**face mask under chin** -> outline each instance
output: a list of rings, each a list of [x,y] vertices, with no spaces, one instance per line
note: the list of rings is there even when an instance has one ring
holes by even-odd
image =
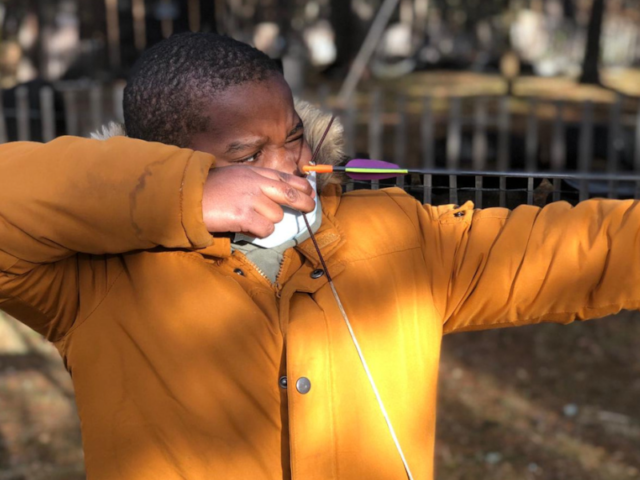
[[[282,207],[284,212],[284,217],[282,221],[276,224],[274,232],[263,239],[242,234],[236,234],[233,241],[235,243],[244,241],[263,248],[275,248],[291,240],[301,237],[307,233],[307,229],[301,212],[287,207]],[[314,225],[317,219],[320,215],[320,202],[317,194],[316,177],[316,172],[307,175],[307,179],[316,193],[316,206],[314,210],[306,215],[309,225]]]

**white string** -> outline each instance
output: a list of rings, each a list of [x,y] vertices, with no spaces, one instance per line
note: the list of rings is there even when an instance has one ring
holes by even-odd
[[[413,477],[406,459],[390,419],[385,408],[382,400],[363,354],[344,308],[332,280],[328,281],[347,327],[371,386],[378,402],[381,411],[389,430],[397,450],[401,458],[409,480],[413,480]]]

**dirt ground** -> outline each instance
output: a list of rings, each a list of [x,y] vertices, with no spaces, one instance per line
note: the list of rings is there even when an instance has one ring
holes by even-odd
[[[546,325],[454,335],[445,338],[441,366],[436,463],[436,478],[440,480],[538,480],[619,480],[640,479],[640,353],[640,313],[625,312],[615,317],[568,326]],[[56,351],[23,326],[6,317],[0,320],[0,480],[84,480],[81,439],[70,380]]]

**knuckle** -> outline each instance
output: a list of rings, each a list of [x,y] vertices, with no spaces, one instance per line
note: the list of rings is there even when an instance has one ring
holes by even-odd
[[[249,205],[240,205],[235,207],[235,214],[238,219],[245,219],[250,218],[251,214],[251,208],[249,208]]]
[[[297,190],[291,187],[286,187],[283,192],[285,199],[290,202],[295,202],[298,198],[298,194]]]

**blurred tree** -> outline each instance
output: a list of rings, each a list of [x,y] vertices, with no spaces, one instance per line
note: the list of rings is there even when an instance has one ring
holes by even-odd
[[[358,50],[366,35],[366,26],[362,20],[355,13],[351,0],[331,0],[330,5],[330,21],[334,29],[337,53],[337,57],[333,67],[338,72],[342,72],[347,70],[351,62],[357,54]]]
[[[602,28],[605,10],[605,0],[593,0],[587,33],[587,38],[584,58],[582,66],[582,71],[579,82],[585,84],[601,84],[599,72],[599,62],[601,46]]]
[[[565,20],[571,21],[575,21],[576,15],[576,9],[575,0],[562,0],[563,14]]]

